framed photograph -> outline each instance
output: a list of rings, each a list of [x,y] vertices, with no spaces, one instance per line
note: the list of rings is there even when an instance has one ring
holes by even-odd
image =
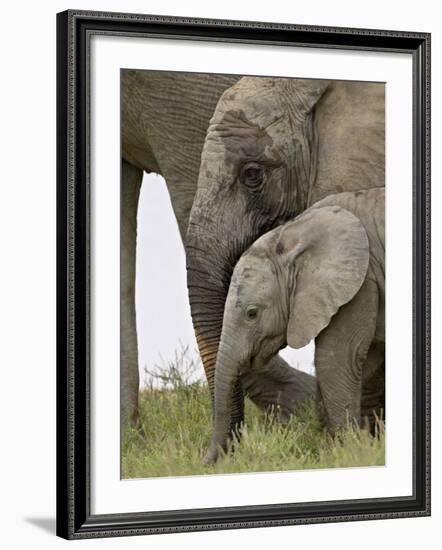
[[[430,34],[423,33],[183,18],[70,10],[57,15],[57,313],[57,535],[70,539],[424,516],[430,512]]]

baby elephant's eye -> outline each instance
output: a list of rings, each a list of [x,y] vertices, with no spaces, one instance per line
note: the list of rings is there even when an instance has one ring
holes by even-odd
[[[257,318],[258,312],[258,310],[256,306],[249,306],[246,311],[246,315],[249,320],[253,320]]]

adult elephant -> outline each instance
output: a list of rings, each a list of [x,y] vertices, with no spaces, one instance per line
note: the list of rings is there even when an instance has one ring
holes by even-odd
[[[143,172],[161,174],[165,179],[181,235],[186,234],[189,215],[195,194],[200,162],[200,157],[210,117],[222,93],[237,81],[238,77],[216,75],[211,77],[199,74],[130,70],[123,70],[121,77],[122,196],[121,221],[121,410],[123,418],[133,418],[137,415],[139,383],[138,355],[135,308],[135,284],[137,208]]]
[[[165,179],[181,235],[185,237],[190,212],[196,191],[203,145],[210,118],[222,93],[238,81],[239,77],[234,76],[131,70],[123,70],[121,80],[122,192],[121,225],[121,409],[123,419],[137,417],[139,378],[135,306],[135,265],[138,201],[143,172],[161,174]],[[286,377],[288,381],[295,375],[300,393],[311,392],[312,379],[287,368]],[[251,392],[258,404],[265,400],[265,390],[255,384]],[[286,367],[282,362],[281,368]]]
[[[193,322],[202,359],[213,396],[215,363],[220,339],[225,301],[233,269],[242,252],[263,233],[289,220],[323,197],[336,192],[384,186],[385,159],[384,148],[384,85],[375,83],[293,79],[244,77],[223,94],[218,103],[208,129],[201,160],[197,192],[191,213],[187,237],[188,286]],[[231,429],[236,430],[243,419],[243,396],[244,376],[235,383],[232,400]],[[275,382],[273,389],[267,384],[269,401],[280,401],[278,369],[272,363],[280,361],[277,355],[265,368],[265,372],[274,372]],[[256,385],[262,381],[258,374],[254,373]],[[380,353],[379,363],[384,362]]]

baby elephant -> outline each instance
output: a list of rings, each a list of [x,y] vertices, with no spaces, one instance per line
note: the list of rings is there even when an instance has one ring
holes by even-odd
[[[385,200],[384,187],[369,190],[343,193],[330,196],[317,203],[294,220],[263,235],[242,255],[233,272],[225,307],[221,340],[217,357],[215,380],[215,429],[205,461],[209,463],[217,460],[219,448],[227,449],[230,433],[230,416],[232,395],[236,380],[245,370],[262,368],[283,347],[301,348],[315,338],[315,362],[319,398],[325,423],[332,432],[347,425],[349,419],[361,420],[362,385],[367,385],[368,402],[378,403],[383,397],[384,371],[384,303],[385,299],[384,262],[384,218]]]

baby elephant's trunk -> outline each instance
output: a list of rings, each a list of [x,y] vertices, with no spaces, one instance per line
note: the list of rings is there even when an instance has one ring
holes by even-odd
[[[226,452],[232,436],[231,429],[231,417],[232,413],[235,409],[235,404],[233,399],[235,387],[238,380],[239,372],[239,365],[231,346],[232,338],[225,339],[225,331],[223,331],[223,335],[218,352],[215,373],[215,414],[214,431],[208,452],[205,458],[205,464],[214,463],[218,458],[220,451]]]

